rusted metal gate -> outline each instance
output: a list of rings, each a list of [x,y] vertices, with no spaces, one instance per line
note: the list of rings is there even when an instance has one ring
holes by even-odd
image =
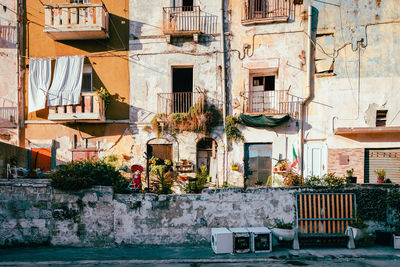
[[[301,193],[296,194],[297,212],[297,219],[299,235],[324,235],[329,236],[344,235],[347,227],[352,220],[353,222],[356,211],[356,198],[354,193]]]
[[[377,169],[384,169],[386,172],[386,178],[388,178],[394,183],[400,184],[400,148],[395,148],[393,149],[366,149],[365,154],[365,164],[364,162],[365,170],[365,183],[373,183],[377,182],[377,176],[374,171]]]

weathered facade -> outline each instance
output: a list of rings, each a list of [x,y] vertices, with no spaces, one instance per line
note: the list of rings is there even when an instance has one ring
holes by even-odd
[[[388,179],[398,183],[400,162],[399,158],[397,92],[399,74],[398,31],[400,11],[395,1],[335,1],[328,3],[311,1],[280,1],[239,0],[230,2],[229,41],[230,60],[227,72],[231,105],[228,110],[235,114],[260,115],[273,115],[290,114],[291,120],[281,126],[273,128],[241,127],[245,142],[234,143],[228,162],[241,158],[244,175],[252,185],[256,179],[265,181],[277,159],[288,159],[294,161],[293,148],[300,157],[300,170],[306,176],[334,172],[338,175],[345,175],[347,170],[353,169],[359,183],[376,181],[375,169],[386,169]]]
[[[228,37],[229,64],[227,77],[229,86],[229,111],[236,116],[243,114],[252,117],[260,115],[279,117],[289,114],[290,120],[273,128],[266,125],[258,128],[244,125],[239,126],[244,138],[243,142],[233,142],[229,157],[229,164],[239,163],[241,172],[231,171],[228,182],[245,177],[247,186],[253,186],[258,180],[265,184],[272,172],[272,168],[279,159],[293,159],[293,148],[298,151],[301,146],[300,134],[301,122],[301,105],[306,94],[306,60],[307,40],[304,33],[307,26],[307,18],[304,6],[295,4],[294,1],[256,1],[250,0],[244,1],[234,0],[229,2],[230,18],[228,22]]]
[[[312,162],[321,157],[317,154],[322,151],[322,162],[328,162],[326,171],[334,171],[340,175],[344,175],[346,170],[353,168],[359,182],[376,183],[375,169],[385,169],[389,179],[398,184],[400,175],[399,133],[400,119],[398,113],[400,69],[398,65],[400,55],[398,51],[400,38],[400,11],[398,3],[389,0],[383,1],[379,0],[369,1],[360,0],[358,1],[331,1],[330,5],[313,1],[313,39],[316,43],[314,61],[315,68],[312,79],[311,98],[306,107],[306,124],[312,126],[305,130],[305,168],[307,174],[313,174]]]
[[[19,83],[19,41],[19,36],[18,32],[20,27],[17,17],[18,9],[17,1],[5,0],[0,7],[0,141],[14,145],[18,145],[18,102],[19,104],[18,93],[20,92]],[[4,167],[2,163],[0,163],[0,167]]]
[[[221,36],[222,32],[221,1],[169,1],[153,0],[150,5],[144,4],[139,0],[132,0],[130,4],[130,17],[131,21],[130,32],[130,119],[133,124],[135,143],[133,151],[135,162],[146,164],[145,154],[177,162],[182,159],[186,159],[185,174],[193,175],[202,165],[206,165],[212,177],[212,182],[218,185],[222,184],[224,177],[224,164],[225,160],[222,124],[212,129],[210,133],[198,133],[187,131],[175,133],[165,129],[163,122],[159,119],[161,133],[157,134],[151,128],[152,119],[162,114],[186,114],[200,108],[199,113],[204,113],[204,104],[215,105],[222,115],[225,86],[223,78],[224,67]]]
[[[25,27],[26,45],[26,59],[27,73],[25,77],[25,118],[24,141],[25,147],[31,150],[31,164],[34,168],[38,167],[47,169],[52,168],[56,165],[78,159],[99,158],[107,154],[130,155],[132,143],[129,125],[129,60],[128,56],[129,12],[128,1],[70,1],[35,1],[26,1],[26,23]],[[82,73],[82,86],[79,104],[53,106],[33,112],[28,112],[29,98],[28,94],[29,84],[30,62],[34,59],[51,59],[53,75],[55,75],[54,61],[61,57],[78,55],[84,58]],[[53,78],[52,85],[60,81],[60,77]],[[72,76],[64,78],[67,82]],[[102,94],[98,91],[107,92]]]

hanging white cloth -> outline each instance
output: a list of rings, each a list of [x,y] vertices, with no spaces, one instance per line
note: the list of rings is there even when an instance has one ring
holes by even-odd
[[[46,98],[47,92],[48,92],[51,80],[51,60],[46,58],[38,59],[33,58],[30,59],[29,70],[28,97],[28,113],[36,111],[45,108]]]
[[[53,81],[51,86],[48,92],[48,106],[76,105],[80,103],[80,95],[82,83],[82,75],[84,58],[81,56],[73,56],[67,57],[63,57],[57,58],[54,72]]]

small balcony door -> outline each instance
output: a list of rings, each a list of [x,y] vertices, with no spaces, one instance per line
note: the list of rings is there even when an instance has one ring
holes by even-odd
[[[246,186],[254,186],[257,181],[262,181],[264,185],[271,174],[272,164],[272,143],[249,143],[245,145],[245,176],[247,177]]]
[[[193,67],[172,67],[172,94],[173,92],[172,101],[172,107],[173,113],[184,113],[188,112],[193,103]]]

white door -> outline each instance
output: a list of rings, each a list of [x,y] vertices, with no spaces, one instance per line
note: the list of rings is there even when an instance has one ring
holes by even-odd
[[[304,146],[305,152],[305,157],[304,161],[305,171],[305,176],[321,176],[327,173],[327,146],[325,142],[319,141],[307,141]]]

